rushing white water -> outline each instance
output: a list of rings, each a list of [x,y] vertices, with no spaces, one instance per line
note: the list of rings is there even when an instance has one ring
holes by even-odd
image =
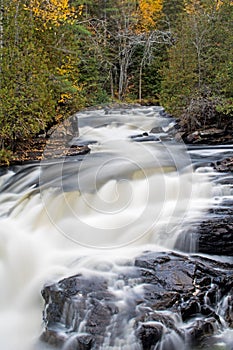
[[[172,249],[179,234],[190,221],[202,215],[209,204],[212,188],[207,174],[193,170],[189,157],[184,146],[170,141],[165,143],[160,140],[137,142],[137,136],[149,131],[152,127],[163,126],[165,131],[169,129],[169,120],[160,117],[159,113],[162,109],[150,107],[109,113],[105,116],[104,111],[85,112],[79,115],[80,137],[72,139],[71,144],[91,143],[91,154],[86,155],[82,161],[77,158],[50,161],[46,159],[39,165],[33,165],[13,169],[0,178],[0,210],[3,215],[0,222],[0,348],[4,350],[34,350],[42,328],[42,299],[39,293],[45,283],[81,272],[88,274],[104,274],[114,281],[114,269],[119,269],[119,262],[129,259],[146,249],[161,250]],[[114,348],[124,349],[119,339],[119,346]],[[107,339],[104,349],[108,349]],[[156,136],[164,135],[163,131]],[[44,344],[39,348],[46,349]],[[56,132],[52,137],[56,138]],[[77,259],[82,256],[86,258]]]

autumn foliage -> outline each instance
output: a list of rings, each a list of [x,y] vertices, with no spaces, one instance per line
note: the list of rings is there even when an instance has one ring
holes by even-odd
[[[34,16],[42,20],[45,26],[49,25],[49,23],[58,26],[75,16],[75,9],[69,5],[69,0],[50,0],[46,1],[42,0],[30,0],[28,5],[25,4],[24,9],[32,12]]]
[[[115,100],[163,104],[170,113],[179,116],[192,112],[192,120],[189,124],[194,126],[206,120],[197,107],[203,108],[203,103],[214,106],[213,111],[221,121],[226,116],[230,119],[233,113],[233,69],[232,0],[90,0],[86,2],[78,0],[1,0],[0,21],[0,154],[4,159],[17,149],[19,143],[25,142],[30,138],[46,132],[53,124],[64,119],[83,107],[100,104]],[[195,106],[194,113],[191,106]]]
[[[138,5],[139,7],[139,21],[140,29],[143,30],[150,30],[156,28],[158,20],[162,17],[163,0],[140,0]]]

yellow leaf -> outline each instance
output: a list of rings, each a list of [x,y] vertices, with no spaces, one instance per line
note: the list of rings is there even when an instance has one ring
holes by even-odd
[[[25,7],[25,10],[29,10],[33,12],[35,16],[41,18],[44,22],[47,27],[47,23],[52,23],[57,26],[61,25],[61,23],[66,21],[68,18],[72,18],[74,15],[74,8],[69,6],[69,1],[67,0],[49,0],[46,2],[42,0],[30,0],[29,6]]]
[[[164,0],[139,0],[139,26],[141,30],[147,31],[155,27],[158,20],[162,15],[163,1]]]

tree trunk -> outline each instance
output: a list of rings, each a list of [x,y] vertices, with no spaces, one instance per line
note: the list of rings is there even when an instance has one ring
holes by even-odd
[[[139,96],[138,96],[139,98],[139,102],[141,102],[142,98],[142,74],[143,66],[141,63],[139,73],[139,92],[138,90]]]
[[[114,87],[113,74],[111,69],[110,71],[110,82],[111,96],[113,100],[114,98]]]

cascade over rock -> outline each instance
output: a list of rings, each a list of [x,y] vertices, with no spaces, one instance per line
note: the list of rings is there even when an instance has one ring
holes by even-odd
[[[1,261],[0,276],[1,287],[0,310],[0,349],[5,350],[160,350],[195,350],[199,348],[211,350],[233,350],[232,279],[232,206],[233,200],[231,167],[232,159],[232,145],[210,146],[193,144],[186,147],[182,142],[182,134],[178,138],[176,121],[164,115],[163,108],[158,106],[126,108],[119,107],[112,109],[89,110],[78,113],[73,135],[66,127],[55,130],[47,141],[42,162],[13,166],[9,169],[0,170],[0,199],[1,219],[0,242]],[[200,256],[201,251],[209,256]]]
[[[42,294],[45,301],[44,315],[45,327],[41,340],[59,348],[63,345],[65,350],[82,349],[109,349],[114,346],[127,343],[126,338],[131,340],[131,349],[154,349],[155,345],[160,345],[159,349],[177,349],[177,341],[181,344],[181,349],[187,349],[188,345],[201,345],[215,342],[212,337],[226,322],[229,326],[233,326],[233,316],[232,312],[233,264],[220,262],[196,255],[188,256],[171,252],[158,253],[154,252],[147,252],[141,256],[137,257],[132,264],[124,267],[119,274],[114,288],[103,276],[92,276],[86,277],[80,274],[66,278],[56,283],[47,286],[43,289]],[[137,343],[138,347],[133,346]]]

